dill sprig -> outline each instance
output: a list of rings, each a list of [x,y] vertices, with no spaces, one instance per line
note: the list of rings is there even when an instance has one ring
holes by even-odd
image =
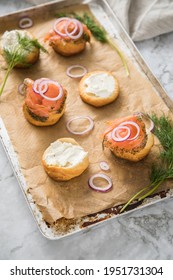
[[[150,118],[154,123],[155,127],[154,128],[154,132],[153,132],[160,142],[161,146],[161,148],[159,156],[159,163],[152,166],[150,174],[150,183],[149,185],[145,187],[133,196],[123,207],[120,211],[121,214],[128,206],[133,200],[138,199],[138,201],[140,201],[153,194],[164,181],[168,179],[173,179],[173,121],[171,120],[167,117],[163,115],[161,117],[157,117],[154,113]]]
[[[71,13],[58,13],[55,15],[57,18],[64,17],[71,17],[76,19],[80,21],[88,27],[88,28],[96,39],[97,40],[103,43],[107,43],[114,49],[115,49],[119,56],[121,60],[126,71],[127,76],[129,76],[129,71],[127,63],[122,53],[118,48],[113,42],[110,38],[108,38],[107,34],[104,28],[101,28],[87,13],[84,13],[83,16],[81,16],[73,12]]]
[[[41,51],[46,52],[48,51],[36,40],[38,39],[31,39],[26,36],[24,36],[22,37],[19,32],[17,33],[18,39],[18,44],[16,45],[14,45],[13,49],[4,48],[3,51],[3,55],[5,59],[8,64],[8,66],[2,85],[1,83],[0,93],[0,97],[3,91],[9,75],[13,68],[18,64],[22,64],[26,66],[27,67],[32,65],[26,62],[26,52],[28,52],[28,53],[33,50],[36,46],[37,49],[43,50]]]

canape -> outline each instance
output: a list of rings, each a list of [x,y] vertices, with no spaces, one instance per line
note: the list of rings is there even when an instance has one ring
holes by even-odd
[[[23,106],[23,110],[25,118],[32,124],[38,126],[49,126],[55,124],[61,117],[64,113],[65,109],[65,104],[67,95],[67,91],[62,85],[55,81],[44,78],[39,79],[35,81],[28,78],[24,80],[24,88],[26,93],[26,97]]]
[[[79,21],[73,18],[64,17],[57,19],[54,24],[52,29],[47,33],[45,37],[45,41],[48,41],[50,46],[58,53],[64,56],[69,56],[80,53],[81,52],[85,49],[86,45],[86,43],[91,41],[90,40],[91,34],[89,29],[83,24]]]
[[[104,133],[103,138],[103,146],[109,148],[113,153],[117,157],[136,162],[144,158],[150,151],[154,143],[154,138],[152,132],[146,128],[145,122],[141,116],[137,114],[134,115],[120,118],[110,122],[108,127]]]

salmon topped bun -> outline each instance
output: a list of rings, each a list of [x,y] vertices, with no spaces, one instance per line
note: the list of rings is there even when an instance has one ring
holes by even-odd
[[[87,41],[88,42],[90,42],[91,33],[87,26],[83,24],[79,21],[77,19],[65,17],[61,17],[55,21],[54,26],[53,24],[53,29],[49,31],[46,35],[44,40],[49,42],[49,45],[58,53],[64,56],[70,56],[81,52],[85,49]]]
[[[119,118],[113,121],[107,122],[110,124],[106,130],[103,135],[103,147],[109,148],[113,153],[117,157],[136,162],[144,158],[149,152],[154,143],[154,137],[150,130],[148,130],[144,121],[141,115],[135,114],[135,115]]]
[[[24,89],[26,96],[23,106],[23,110],[25,118],[32,124],[38,126],[49,126],[55,124],[60,118],[63,114],[65,110],[65,105],[67,94],[67,90],[61,85],[57,82],[50,80],[46,78],[39,79],[35,81],[28,78],[24,80]]]
[[[15,56],[14,67],[19,68],[29,67],[35,63],[36,63],[39,58],[40,50],[46,51],[39,43],[31,33],[25,30],[12,30],[10,31],[6,31],[3,35],[1,41],[1,51],[7,63],[10,64],[13,59],[14,61]]]

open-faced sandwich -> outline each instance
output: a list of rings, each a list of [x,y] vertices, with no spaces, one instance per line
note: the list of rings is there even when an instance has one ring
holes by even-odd
[[[142,115],[136,113],[135,115],[119,118],[113,121],[109,122],[109,126],[104,133],[103,146],[109,148],[113,153],[117,157],[136,162],[144,158],[149,152],[154,143],[154,139],[153,135],[150,130],[147,129],[144,121]]]
[[[66,181],[71,179],[82,174],[89,164],[88,153],[84,151],[84,149],[72,138],[61,138],[51,144],[46,150],[43,155],[42,161],[44,168],[47,173],[52,179],[57,180]]]
[[[6,31],[3,35],[1,41],[1,52],[5,59],[8,64],[14,64],[13,68],[14,67],[20,68],[27,67],[31,66],[33,64],[37,61],[39,57],[40,49],[45,50],[34,37],[30,32],[23,30],[12,30],[10,31]]]
[[[114,75],[110,72],[106,71],[94,71],[86,74],[81,80],[79,84],[79,89],[80,95],[83,101],[87,103],[96,107],[100,107],[108,104],[112,102],[118,97],[119,91],[119,87],[118,82]]]
[[[50,46],[58,53],[64,56],[70,56],[79,53],[85,49],[86,45],[87,42],[91,42],[90,41],[91,34],[90,31],[86,26],[76,19],[72,18],[65,17],[61,17],[55,21],[54,26],[53,24],[53,29],[48,32],[45,37],[45,41],[48,41]]]
[[[25,118],[31,123],[37,126],[47,126],[55,124],[60,118],[63,114],[65,110],[65,103],[67,95],[67,92],[65,88],[57,82],[46,78],[42,78],[35,81],[28,78],[24,80],[24,89],[26,93],[26,97],[23,106],[23,110]]]

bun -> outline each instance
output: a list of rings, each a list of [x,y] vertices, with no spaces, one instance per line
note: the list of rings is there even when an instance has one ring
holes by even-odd
[[[90,30],[85,26],[87,25],[82,24],[83,30],[83,32],[79,38],[75,39],[70,38],[69,36],[65,34],[65,33],[64,28],[68,20],[68,18],[60,20],[58,24],[57,22],[57,27],[61,33],[64,33],[63,37],[61,36],[53,30],[50,30],[46,35],[44,40],[49,42],[49,44],[55,51],[56,52],[64,56],[71,56],[79,53],[83,51],[86,47],[86,43],[91,41],[90,40],[91,34]],[[74,26],[73,24],[69,26],[70,32],[72,32],[73,34]],[[72,34],[75,36],[77,35]]]
[[[53,179],[57,181],[66,181],[78,176],[82,174],[89,164],[88,153],[84,151],[82,147],[72,138],[61,138],[56,141],[49,146],[44,153],[42,159],[43,166],[47,174]],[[56,157],[55,155],[56,152]]]
[[[32,124],[36,126],[48,126],[53,125],[58,122],[62,115],[64,114],[65,110],[65,105],[67,94],[67,93],[66,89],[62,87],[63,89],[63,94],[61,98],[59,100],[55,101],[49,101],[45,99],[41,96],[33,91],[33,83],[35,82],[30,79],[25,79],[24,82],[26,94],[26,97],[23,106],[23,112],[26,119]],[[45,94],[50,97],[53,96],[54,98],[55,89],[57,92],[57,88],[51,88],[51,83],[46,93]]]
[[[119,87],[117,79],[115,78],[111,72],[105,71],[94,71],[86,74],[81,80],[79,84],[79,89],[80,95],[83,101],[87,103],[96,107],[100,107],[108,104],[113,102],[118,96],[119,92]]]
[[[104,134],[103,145],[108,148],[112,151],[114,155],[120,158],[135,162],[139,161],[148,155],[154,143],[154,138],[153,134],[149,131],[147,132],[145,124],[141,117],[137,116],[133,115],[135,116],[130,116],[123,118],[118,119],[112,122],[111,121],[111,126],[106,130]],[[125,125],[122,123],[136,123],[139,127],[140,131],[138,137],[134,137],[137,132],[132,130],[131,129],[130,135],[128,139],[123,141],[115,141],[112,137],[112,132],[116,127]],[[135,130],[135,126],[134,126],[130,124],[126,124],[128,127]],[[122,133],[123,131],[124,127],[123,129],[122,127]],[[131,140],[130,141],[131,138],[135,138]],[[125,134],[125,129],[124,132]]]

